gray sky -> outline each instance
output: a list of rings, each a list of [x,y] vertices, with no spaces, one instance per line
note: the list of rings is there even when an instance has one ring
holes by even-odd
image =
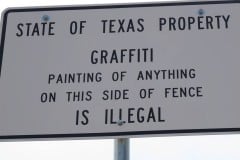
[[[240,158],[239,150],[240,144],[240,135],[212,135],[210,136],[187,136],[148,138],[135,138],[131,139],[130,156],[130,160],[201,160],[205,159],[218,160],[239,160]],[[0,142],[0,160],[38,160],[49,159],[66,160],[64,159],[73,160],[79,159],[84,160],[90,160],[97,159],[112,160],[113,158],[114,146],[112,138],[107,140],[88,140],[54,141],[45,141],[23,142]],[[1,13],[6,7],[31,6],[63,5],[82,4],[94,4],[113,3],[136,2],[147,2],[147,0],[141,1],[143,0],[117,0],[113,2],[109,0],[95,1],[97,0],[87,0],[79,1],[69,0],[65,1],[61,0],[44,1],[36,0],[0,0],[0,9]],[[154,3],[154,0],[150,1]]]

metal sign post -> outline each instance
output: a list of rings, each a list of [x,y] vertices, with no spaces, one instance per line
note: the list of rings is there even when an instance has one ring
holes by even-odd
[[[130,139],[128,138],[118,138],[120,139],[115,139],[114,146],[115,144],[114,148],[115,146],[114,150],[115,148],[114,153],[115,151],[114,156],[114,160],[129,160],[129,149]]]

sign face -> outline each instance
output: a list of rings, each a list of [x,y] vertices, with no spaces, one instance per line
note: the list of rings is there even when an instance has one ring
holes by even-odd
[[[65,138],[82,138],[99,137],[117,138],[121,136],[143,136],[199,133],[197,134],[240,132],[240,74],[239,70],[240,66],[240,30],[240,6],[238,1],[222,1],[220,2],[198,2],[120,5],[39,8],[30,8],[8,9],[3,13],[0,56],[1,64],[0,89],[0,139]]]

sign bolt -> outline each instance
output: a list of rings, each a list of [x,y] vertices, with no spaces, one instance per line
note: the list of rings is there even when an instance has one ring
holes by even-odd
[[[122,126],[125,122],[125,121],[120,120],[117,122],[118,126]]]
[[[46,22],[50,20],[50,17],[47,15],[43,15],[42,17],[42,21],[45,21]]]
[[[205,12],[203,9],[199,9],[198,12],[199,15],[203,15]]]

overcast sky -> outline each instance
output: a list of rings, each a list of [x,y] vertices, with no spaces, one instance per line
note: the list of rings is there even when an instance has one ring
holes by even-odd
[[[222,135],[200,136],[187,136],[148,138],[131,138],[130,155],[130,159],[133,160],[204,160],[208,159],[213,160],[239,160],[240,158],[239,150],[240,146],[240,135],[234,134],[236,135]],[[91,160],[95,159],[112,160],[114,151],[114,142],[111,138],[110,140],[89,140],[55,141],[45,141],[23,142],[0,142],[0,160],[43,160],[47,159],[68,160]],[[115,0],[117,1],[104,0],[100,1],[94,0],[53,0],[0,0],[0,9],[1,13],[6,7],[31,6],[65,5],[82,4],[95,4],[133,2],[147,2],[147,0]],[[151,0],[152,3],[155,0]]]

